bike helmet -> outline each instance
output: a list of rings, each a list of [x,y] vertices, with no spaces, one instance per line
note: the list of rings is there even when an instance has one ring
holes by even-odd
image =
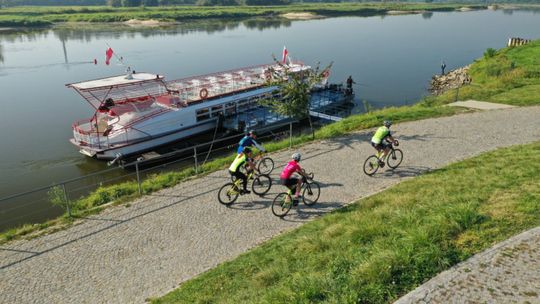
[[[244,147],[242,151],[244,154],[248,154],[252,152],[252,150],[248,147]]]
[[[301,160],[301,154],[297,152],[292,155],[292,159],[298,162]]]
[[[247,133],[252,136],[256,135],[255,131],[253,130],[251,130]]]
[[[392,121],[388,120],[385,120],[383,123],[384,126],[389,127],[392,125]]]

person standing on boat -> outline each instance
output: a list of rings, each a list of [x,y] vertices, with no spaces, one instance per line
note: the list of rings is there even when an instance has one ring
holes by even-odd
[[[249,133],[240,140],[238,150],[237,148],[237,153],[239,154],[243,152],[244,148],[249,147],[255,146],[258,150],[262,152],[266,152],[266,150],[259,144],[255,141],[256,137],[256,133],[252,130],[250,130]]]
[[[352,79],[352,77],[351,75],[347,78],[346,83],[346,94],[348,95],[352,95],[353,91],[352,85],[357,83]]]

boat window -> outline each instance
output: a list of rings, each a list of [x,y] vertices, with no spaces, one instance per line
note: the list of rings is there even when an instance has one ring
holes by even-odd
[[[218,105],[220,106],[214,106],[210,109],[212,109],[212,117],[216,117],[221,114],[222,116],[223,114],[223,105]]]
[[[197,122],[205,120],[210,119],[210,113],[209,108],[205,108],[196,111],[196,118]]]
[[[246,110],[250,108],[251,104],[252,103],[248,100],[242,100],[238,102],[238,111],[241,112]]]
[[[235,114],[236,114],[236,103],[232,102],[231,103],[227,103],[225,106],[225,116],[231,116]]]

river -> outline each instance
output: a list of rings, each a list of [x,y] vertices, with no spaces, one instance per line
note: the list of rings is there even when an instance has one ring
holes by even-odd
[[[360,105],[363,99],[376,107],[409,104],[428,94],[426,90],[432,75],[440,72],[441,61],[446,61],[447,71],[467,64],[482,55],[486,48],[503,48],[509,37],[540,38],[540,11],[526,10],[485,10],[465,12],[440,12],[411,15],[360,17],[343,17],[298,21],[287,21],[266,19],[197,21],[167,27],[137,28],[120,25],[61,25],[51,29],[0,30],[0,90],[1,94],[0,133],[0,197],[51,184],[104,169],[105,163],[83,157],[68,141],[71,136],[71,123],[80,119],[90,117],[93,113],[87,103],[64,84],[120,74],[126,69],[115,60],[110,66],[104,64],[105,51],[109,44],[134,70],[156,73],[172,79],[270,62],[272,53],[279,57],[285,44],[292,59],[303,61],[311,65],[333,63],[331,82],[343,82],[350,74],[356,82],[356,102]]]

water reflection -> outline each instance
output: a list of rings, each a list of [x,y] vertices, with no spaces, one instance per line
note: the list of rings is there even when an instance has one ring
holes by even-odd
[[[425,12],[421,14],[423,19],[431,19],[432,15],[433,17],[433,12]]]
[[[0,63],[3,63],[4,62],[3,51],[3,47],[1,43],[0,46]]]
[[[46,38],[51,33],[62,42],[62,47],[64,51],[65,62],[68,62],[66,50],[66,42],[72,40],[76,41],[89,42],[96,38],[105,39],[132,38],[139,36],[145,37],[160,36],[171,36],[202,32],[210,34],[237,29],[242,26],[251,29],[257,29],[261,31],[268,29],[277,29],[291,26],[291,21],[282,19],[270,19],[254,18],[256,19],[238,20],[231,19],[227,20],[212,20],[190,21],[189,23],[155,26],[138,26],[120,25],[112,27],[110,24],[92,24],[60,25],[50,29],[45,28],[37,29],[14,29],[5,31],[0,34],[0,41],[14,42],[23,40],[28,41],[35,41],[39,39]]]

